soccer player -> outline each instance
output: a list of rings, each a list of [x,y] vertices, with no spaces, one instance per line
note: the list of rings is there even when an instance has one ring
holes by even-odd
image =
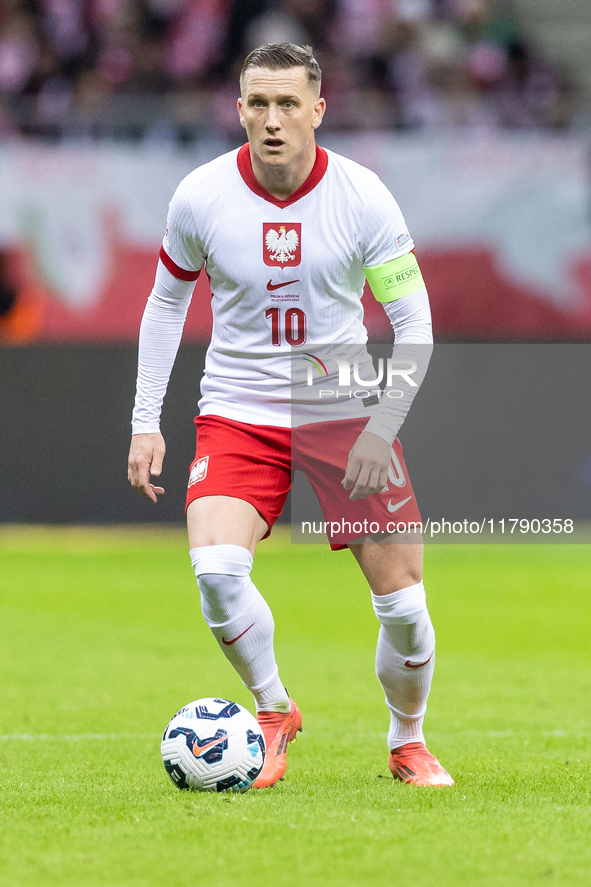
[[[161,474],[165,444],[159,429],[160,411],[196,279],[204,268],[212,288],[213,330],[201,386],[196,456],[190,471],[186,509],[191,560],[200,590],[203,614],[220,647],[252,694],[267,746],[265,765],[254,786],[271,786],[285,775],[287,747],[302,727],[302,715],[280,679],[273,648],[274,623],[269,607],[249,577],[258,542],[268,535],[283,507],[291,481],[290,352],[308,342],[347,345],[367,342],[361,300],[365,277],[390,318],[397,343],[432,343],[428,297],[413,252],[413,242],[395,200],[377,177],[364,167],[316,145],[315,132],[322,120],[326,103],[320,96],[321,72],[310,47],[272,43],[250,52],[242,67],[238,112],[248,143],[194,170],[182,181],[172,199],[155,282],[141,324],[138,377],[129,460],[130,484],[153,501],[165,490],[151,482]],[[380,624],[375,667],[390,711],[389,762],[394,778],[417,785],[454,785],[453,780],[426,747],[422,727],[433,672],[435,640],[422,582],[422,545],[370,537],[354,540],[333,537],[333,548],[349,546],[369,583],[374,609]],[[350,506],[394,511],[401,522],[420,519],[389,408],[367,402],[365,413],[342,423],[330,446],[315,447],[316,469],[311,478],[323,507],[331,508],[339,497],[332,480],[338,474],[340,494]]]

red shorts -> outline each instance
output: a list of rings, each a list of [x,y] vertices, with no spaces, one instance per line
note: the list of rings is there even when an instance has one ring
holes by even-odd
[[[242,499],[252,504],[268,524],[267,537],[282,510],[291,487],[292,471],[301,470],[307,477],[320,503],[331,547],[337,549],[346,547],[347,542],[375,532],[391,533],[410,523],[420,522],[420,516],[398,438],[394,442],[387,489],[369,497],[352,502],[341,484],[345,471],[349,452],[367,422],[366,418],[311,424],[295,429],[244,423],[216,416],[209,415],[196,417],[197,438],[196,455],[190,470],[186,504],[204,496],[223,495]]]

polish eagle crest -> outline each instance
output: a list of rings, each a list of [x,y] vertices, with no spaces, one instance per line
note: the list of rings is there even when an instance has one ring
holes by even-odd
[[[279,225],[279,231],[272,228],[267,231],[265,237],[265,244],[270,254],[271,259],[280,263],[286,263],[292,259],[299,243],[299,238],[295,229],[286,230],[285,225]]]

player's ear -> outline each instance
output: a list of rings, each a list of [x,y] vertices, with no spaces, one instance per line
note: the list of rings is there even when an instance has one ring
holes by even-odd
[[[237,106],[239,117],[240,123],[242,127],[246,128],[246,126],[244,118],[242,112],[242,98],[240,97],[237,101]]]
[[[322,121],[325,111],[326,107],[326,103],[324,98],[319,97],[314,104],[314,114],[312,126],[314,130],[319,127]]]

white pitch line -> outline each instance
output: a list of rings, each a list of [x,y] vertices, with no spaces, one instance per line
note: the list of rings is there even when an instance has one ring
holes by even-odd
[[[76,742],[99,741],[129,739],[154,739],[159,738],[160,734],[118,733],[103,734],[99,733],[61,735],[39,734],[35,735],[31,734],[14,733],[12,734],[0,734],[0,741],[51,742]]]
[[[467,737],[497,739],[514,737],[519,739],[526,737],[562,738],[566,737],[573,738],[579,738],[583,737],[588,738],[589,733],[585,731],[541,730],[524,728],[519,730],[492,731],[474,730],[448,731],[450,732],[445,734],[440,732],[430,731],[430,735],[440,741],[451,735],[455,737]]]
[[[155,740],[160,739],[162,734],[150,733],[127,733],[104,733],[70,734],[63,735],[14,733],[10,734],[0,734],[0,741],[45,742],[72,742],[132,740],[140,739]],[[492,731],[472,730],[452,731],[455,737],[467,737],[497,739],[513,737],[517,738],[541,736],[545,738],[574,738],[587,737],[588,733],[584,731],[565,731],[559,730],[545,731],[538,731],[534,729],[525,729],[517,731],[510,730],[500,731]],[[441,741],[445,734],[438,733],[431,734]],[[386,733],[380,733],[381,737]]]

